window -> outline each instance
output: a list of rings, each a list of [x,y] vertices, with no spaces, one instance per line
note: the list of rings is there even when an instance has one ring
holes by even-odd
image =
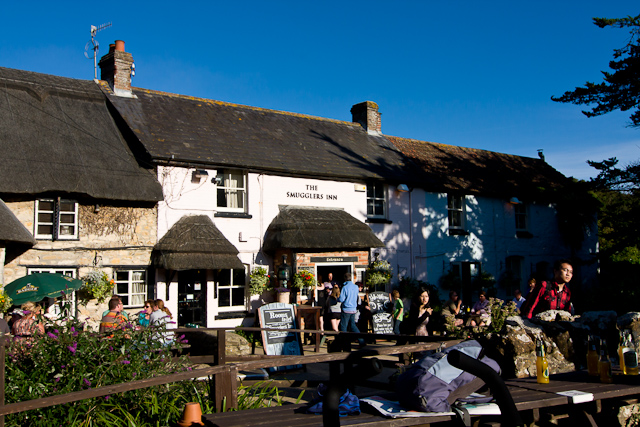
[[[146,273],[144,270],[118,270],[114,272],[114,277],[116,293],[121,296],[124,307],[142,307],[147,296]]]
[[[464,230],[465,222],[465,206],[464,202],[465,200],[464,196],[458,195],[449,194],[448,197],[447,210],[448,208],[448,220],[449,230],[451,234],[458,234]]]
[[[380,183],[368,183],[367,186],[367,217],[372,218],[386,218],[386,201],[385,188],[384,184]]]
[[[528,222],[526,205],[522,204],[516,204],[515,207],[515,221],[516,231],[528,231]]]
[[[56,273],[68,276],[76,279],[76,269],[71,269],[51,268],[27,268],[27,274],[44,273]]]
[[[244,172],[236,170],[219,170],[217,177],[217,206],[220,211],[229,212],[238,212],[242,213],[246,212],[247,191],[246,176]]]
[[[222,269],[216,271],[216,282],[218,305],[219,311],[245,310],[245,270],[241,269]]]
[[[40,239],[63,240],[78,239],[78,203],[72,200],[58,199],[41,199],[35,201],[35,238]]]

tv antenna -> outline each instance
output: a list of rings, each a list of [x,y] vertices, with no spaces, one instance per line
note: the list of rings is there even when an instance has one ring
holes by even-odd
[[[99,48],[99,43],[95,39],[96,33],[104,29],[111,27],[112,23],[110,22],[101,25],[97,27],[92,24],[90,28],[91,32],[91,40],[86,44],[84,56],[89,59],[93,58],[94,64],[94,79],[97,79],[97,56]],[[92,50],[94,52],[91,54],[88,52]]]

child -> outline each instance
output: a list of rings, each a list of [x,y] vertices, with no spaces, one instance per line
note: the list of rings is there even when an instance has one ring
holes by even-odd
[[[392,290],[392,297],[394,304],[394,309],[392,315],[394,321],[394,325],[393,330],[394,334],[400,334],[400,325],[402,321],[403,317],[403,303],[400,298],[400,294],[398,290]]]

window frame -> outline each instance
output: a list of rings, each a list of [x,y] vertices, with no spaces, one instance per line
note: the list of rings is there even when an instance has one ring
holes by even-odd
[[[448,229],[451,234],[464,234],[466,229],[466,199],[465,195],[448,193],[447,196],[447,209]],[[452,225],[453,221],[452,222],[453,215],[458,216],[458,221],[460,225]],[[455,201],[459,201],[459,206],[455,206]]]
[[[217,303],[218,313],[233,312],[246,309],[247,303],[247,286],[248,266],[244,264],[244,269],[222,269],[216,270],[215,279],[215,298]],[[233,305],[233,294],[234,289],[243,289],[243,293],[242,304]],[[229,290],[229,305],[221,305],[221,299],[220,297],[221,291],[226,291]],[[230,283],[224,285],[220,283],[220,276],[223,271],[229,271]],[[244,279],[242,284],[234,283],[237,279],[235,271],[242,271]]]
[[[366,201],[367,205],[366,209],[366,214],[367,218],[372,219],[387,219],[388,210],[387,208],[388,204],[387,195],[387,186],[382,182],[368,182],[366,185]],[[381,202],[382,208],[382,214],[375,214],[376,201]],[[376,190],[380,188],[381,186],[382,197],[376,196]],[[370,213],[370,206],[372,207],[373,213]]]
[[[34,237],[39,240],[78,240],[79,236],[79,204],[76,200],[56,198],[35,199],[34,212]],[[60,206],[67,203],[73,203],[73,211],[62,211]],[[53,210],[45,210],[40,207],[42,202],[49,202],[53,204]],[[42,225],[51,227],[51,233],[44,234],[39,232],[39,229]],[[62,228],[67,226],[73,227],[74,231],[72,234],[62,234]],[[40,221],[41,214],[50,215],[52,221]],[[63,216],[69,216],[73,215],[73,222],[64,222]]]
[[[123,305],[124,308],[136,308],[143,307],[144,303],[148,296],[147,270],[138,268],[118,268],[113,270],[113,277],[115,294],[126,297],[128,303]],[[133,284],[142,284],[142,292],[133,292]],[[134,300],[134,296],[139,296],[142,295],[141,304],[134,304],[130,303]],[[118,289],[118,285],[127,283],[127,292],[122,292]],[[127,273],[127,280],[118,280],[118,273]],[[136,273],[142,273],[142,280],[134,280],[133,276]]]
[[[216,171],[216,209],[218,212],[233,213],[248,213],[248,174],[246,171],[239,169],[220,169]],[[225,192],[227,203],[228,206],[229,196],[232,192],[242,192],[242,208],[237,208],[226,206],[219,206],[220,199],[218,195],[221,190]],[[230,178],[232,174],[241,175],[242,177],[242,187],[229,187],[224,185],[225,181],[225,178]]]
[[[529,216],[527,206],[523,203],[514,206],[515,228],[516,232],[525,232],[529,231]],[[520,223],[519,219],[524,222],[524,227],[519,227]]]

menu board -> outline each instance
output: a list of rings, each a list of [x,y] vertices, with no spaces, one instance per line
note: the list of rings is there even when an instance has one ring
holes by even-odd
[[[373,316],[372,321],[373,332],[381,334],[393,334],[393,321],[391,313],[393,305],[388,293],[382,292],[374,292],[369,294],[369,302]]]
[[[275,302],[261,306],[259,309],[259,320],[261,328],[292,329],[296,329],[295,315],[293,305],[284,303]],[[299,333],[284,331],[262,331],[263,344],[266,355],[301,355]],[[298,368],[302,365],[289,366],[270,368],[272,370],[281,370]]]

